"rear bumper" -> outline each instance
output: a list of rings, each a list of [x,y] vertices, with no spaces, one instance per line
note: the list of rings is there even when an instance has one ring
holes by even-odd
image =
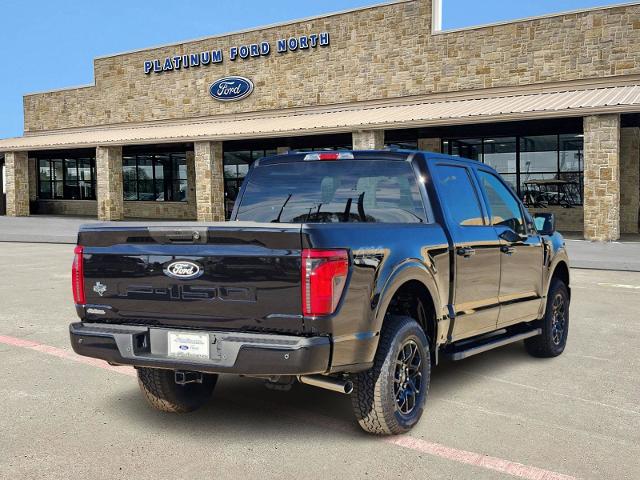
[[[75,323],[70,325],[70,336],[73,350],[80,355],[105,360],[113,364],[215,373],[229,373],[245,375],[301,375],[328,372],[331,355],[331,340],[327,337],[302,337],[283,335],[213,331],[197,333],[207,333],[212,343],[209,360],[188,360],[168,357],[167,331],[177,329],[154,328],[139,326],[113,325],[90,323]]]

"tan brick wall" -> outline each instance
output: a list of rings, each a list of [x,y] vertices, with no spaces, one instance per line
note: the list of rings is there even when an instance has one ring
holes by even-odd
[[[609,115],[589,116],[584,118],[584,155],[585,159],[584,182],[584,233],[586,240],[611,241],[619,239],[620,233],[620,116],[615,114]]]
[[[89,200],[38,200],[37,205],[37,214],[56,215],[67,215],[78,216],[97,217],[97,202]]]
[[[442,144],[440,138],[418,138],[418,149],[421,150],[438,153],[442,153],[441,150]]]
[[[223,146],[221,142],[197,142],[194,144],[195,154],[196,201],[197,215],[197,220],[203,222],[225,221],[224,201],[223,158]]]
[[[6,210],[7,216],[12,216],[16,217],[23,216],[28,216],[30,212],[29,203],[29,183],[28,156],[26,152],[6,152],[5,157],[6,191]]]
[[[96,163],[98,218],[105,221],[120,220],[124,217],[122,147],[98,147],[96,150]]]
[[[620,181],[620,223],[621,233],[638,233],[639,212],[640,202],[640,128],[621,128]]]
[[[181,202],[157,202],[135,201],[124,201],[124,218],[157,219],[165,219],[169,220],[173,219],[182,220],[195,220],[196,216],[195,207],[195,203],[191,205]]]
[[[431,35],[431,0],[414,0],[286,25],[94,60],[96,86],[25,96],[25,130],[32,131],[158,120],[203,117],[221,114],[343,103],[442,92],[523,85],[640,73],[640,56],[636,53],[640,38],[640,5],[631,5]],[[235,61],[228,60],[229,47],[267,40],[274,46],[277,39],[323,32],[331,34],[330,47]],[[146,60],[219,48],[224,51],[226,58],[222,64],[149,75],[144,75],[143,64]],[[229,74],[246,76],[255,83],[255,92],[243,101],[222,103],[210,98],[207,87],[217,79]]]
[[[584,211],[583,207],[565,208],[561,206],[555,206],[553,205],[546,208],[533,208],[528,210],[532,213],[554,213],[556,220],[556,228],[560,233],[569,232],[584,232]]]
[[[352,134],[352,148],[355,150],[378,150],[384,148],[384,130],[368,130],[366,131],[357,131]]]

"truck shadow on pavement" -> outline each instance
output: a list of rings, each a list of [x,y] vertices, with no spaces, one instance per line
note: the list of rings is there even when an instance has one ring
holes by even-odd
[[[152,428],[160,432],[179,431],[189,436],[207,435],[214,431],[232,441],[246,437],[263,437],[272,439],[279,434],[285,435],[289,438],[301,435],[308,441],[310,435],[322,437],[326,435],[334,436],[338,432],[350,437],[368,437],[360,429],[352,413],[350,397],[297,383],[289,392],[274,391],[267,389],[260,380],[233,376],[221,376],[211,401],[198,411],[188,414],[167,414],[153,410],[144,400],[133,378],[130,388],[116,396],[107,397],[105,410]],[[430,391],[423,421],[429,417],[430,408],[465,389],[469,385],[484,381],[483,376],[497,376],[502,372],[534,362],[547,362],[529,357],[521,343],[511,345],[458,362],[443,362],[433,370]],[[455,408],[448,407],[453,421],[456,417]],[[496,389],[496,383],[487,388]]]

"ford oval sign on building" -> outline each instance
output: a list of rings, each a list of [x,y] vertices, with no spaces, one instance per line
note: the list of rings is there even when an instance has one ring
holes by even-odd
[[[247,97],[253,92],[254,86],[252,81],[243,77],[232,76],[219,79],[210,86],[210,95],[217,100],[225,102],[242,100]]]

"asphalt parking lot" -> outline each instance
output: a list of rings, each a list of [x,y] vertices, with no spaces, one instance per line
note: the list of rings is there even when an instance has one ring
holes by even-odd
[[[70,288],[71,245],[0,243],[0,478],[136,478],[299,478],[410,478],[455,479],[467,478],[594,479],[640,479],[640,273],[575,269],[572,273],[573,297],[569,343],[564,356],[546,361],[529,357],[520,343],[457,363],[448,363],[435,368],[426,414],[411,435],[382,439],[363,434],[352,417],[349,398],[302,385],[287,393],[266,390],[257,380],[223,377],[209,406],[195,413],[176,417],[148,409],[129,368],[107,368],[103,362],[84,361],[70,350],[66,326],[75,319]]]

